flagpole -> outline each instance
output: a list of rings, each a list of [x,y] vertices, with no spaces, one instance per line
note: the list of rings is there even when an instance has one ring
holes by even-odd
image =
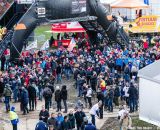
[[[21,55],[21,54],[13,43],[11,41],[11,43],[15,49],[18,53],[20,57],[24,60],[24,59]]]

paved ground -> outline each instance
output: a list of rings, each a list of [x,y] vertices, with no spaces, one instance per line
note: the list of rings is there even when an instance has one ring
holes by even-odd
[[[20,110],[20,104],[18,103],[11,103],[12,105],[10,106],[15,106],[16,108],[16,112],[18,113],[20,120],[19,124],[18,125],[18,130],[34,130],[37,122],[38,122],[38,117],[40,109],[41,111],[41,106],[44,105],[44,101],[38,101],[38,103],[37,110],[34,111],[29,113],[27,116],[22,115],[22,112]],[[1,129],[1,127],[5,127],[2,130],[11,130],[12,128],[11,124],[10,123],[9,118],[7,113],[5,113],[5,109],[4,104],[0,103],[0,129],[1,130]],[[76,96],[76,91],[73,86],[73,81],[67,82],[69,81],[63,81],[63,84],[67,84],[69,92],[69,100],[68,104],[69,106],[69,110],[73,110],[74,109],[73,105],[77,99]],[[109,113],[105,111],[104,114],[104,119],[96,119],[96,125],[99,130],[104,124],[106,120],[110,117],[117,117],[117,115],[118,109],[115,109],[113,113]],[[88,117],[90,116],[89,113],[89,109],[84,109],[85,112]],[[56,110],[55,107],[54,107],[50,109],[50,113],[52,112],[56,113],[55,110]],[[54,106],[56,105],[52,105]]]
[[[19,103],[13,104],[15,103],[11,104],[16,107],[16,110],[18,114],[20,119],[19,126],[18,125],[19,130],[34,130],[36,124],[38,120],[39,111],[41,110],[41,106],[45,103],[43,102],[38,102],[39,106],[38,104],[37,110],[33,111],[35,112],[31,112],[26,116],[22,115],[22,112],[20,112],[20,108],[19,105],[20,107]],[[2,124],[0,124],[1,125],[3,124],[5,129],[3,130],[11,130],[11,125],[9,119],[8,114],[4,112],[4,105],[1,107],[3,110],[1,110],[0,114],[0,118],[3,119]],[[107,113],[104,113],[104,117],[103,121],[101,118],[101,120],[97,119],[96,122],[98,128],[101,128],[104,123],[108,117],[108,116],[112,116],[112,114],[108,114],[107,116]],[[87,109],[84,110],[87,116],[89,117],[89,112],[88,114],[89,110]],[[54,111],[57,109],[52,109],[51,108],[50,113],[53,112],[57,113]],[[70,110],[73,110],[71,107]],[[1,103],[0,105],[2,105]]]

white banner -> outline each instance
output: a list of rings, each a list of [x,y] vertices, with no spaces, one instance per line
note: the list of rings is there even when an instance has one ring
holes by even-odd
[[[26,47],[26,50],[29,50],[34,49],[38,47],[37,42],[37,40],[36,40],[30,44]]]
[[[47,40],[42,46],[40,49],[41,50],[45,50],[49,48],[49,40]]]

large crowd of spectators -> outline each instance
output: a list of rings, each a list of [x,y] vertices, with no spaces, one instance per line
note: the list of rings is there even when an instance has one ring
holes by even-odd
[[[84,122],[82,117],[85,116],[83,109],[90,108],[91,120],[92,124],[95,125],[95,116],[98,116],[101,120],[103,117],[103,111],[113,112],[115,108],[119,108],[121,105],[129,107],[129,112],[132,113],[138,110],[138,78],[137,76],[138,70],[152,63],[159,58],[160,50],[159,46],[150,47],[147,41],[142,46],[136,42],[131,43],[129,46],[123,49],[118,45],[108,46],[107,43],[91,45],[83,39],[77,38],[77,46],[71,51],[69,51],[65,48],[61,46],[57,50],[35,51],[30,51],[24,52],[16,65],[5,60],[5,55],[3,58],[3,70],[6,70],[1,74],[0,83],[0,95],[5,97],[4,102],[6,106],[6,111],[10,111],[10,98],[13,96],[14,103],[20,101],[22,110],[24,115],[29,113],[29,111],[35,111],[37,104],[37,100],[45,99],[45,103],[40,114],[40,124],[45,125],[49,124],[51,127],[56,126],[61,128],[60,130],[67,129],[61,127],[71,127],[69,120],[75,120],[77,128],[81,128]],[[64,77],[67,81],[75,80],[75,88],[77,91],[77,96],[78,102],[76,102],[75,113],[72,111],[62,119],[58,116],[63,116],[60,114],[55,118],[55,113],[51,113],[51,118],[49,118],[49,110],[52,106],[53,102],[55,102],[57,106],[56,112],[61,113],[62,107],[62,101],[64,105],[64,113],[68,113],[67,101],[68,99],[67,84],[63,84]],[[61,123],[55,125],[53,124],[59,122],[60,119]],[[93,100],[96,96],[98,100]],[[127,109],[124,114],[127,115]],[[56,129],[54,128],[50,130]]]

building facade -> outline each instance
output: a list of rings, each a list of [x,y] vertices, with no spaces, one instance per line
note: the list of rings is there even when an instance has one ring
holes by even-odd
[[[149,8],[145,9],[142,9],[142,15],[160,15],[160,0],[149,0]],[[136,19],[137,15],[136,13],[137,13],[136,9],[126,9],[122,8],[124,9],[116,8],[118,9],[112,9],[112,14],[114,15],[118,15],[119,13],[123,16],[127,16],[128,19]],[[102,3],[105,3],[105,2],[106,1],[106,3],[112,3],[113,2],[117,0],[101,0]],[[144,2],[144,0],[140,0],[143,2]]]

